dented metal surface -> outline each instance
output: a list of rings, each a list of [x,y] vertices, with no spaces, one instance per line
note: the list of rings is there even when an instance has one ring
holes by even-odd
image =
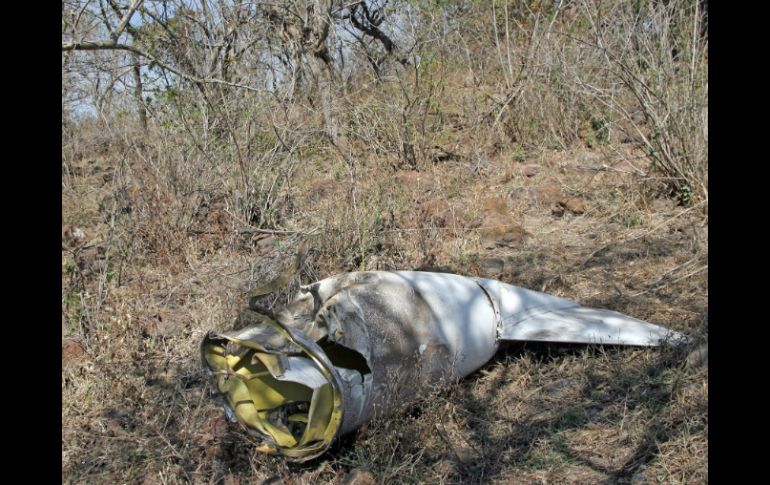
[[[387,413],[399,403],[424,395],[436,386],[472,373],[493,358],[502,340],[525,340],[655,346],[667,339],[681,339],[681,334],[612,311],[586,308],[573,301],[491,280],[451,274],[403,271],[377,272],[346,273],[302,287],[288,307],[273,313],[251,302],[250,316],[257,324],[241,331],[208,334],[201,347],[204,366],[211,375],[229,413],[263,441],[262,451],[281,454],[296,460],[308,460],[323,453],[336,437],[354,430],[373,417]]]

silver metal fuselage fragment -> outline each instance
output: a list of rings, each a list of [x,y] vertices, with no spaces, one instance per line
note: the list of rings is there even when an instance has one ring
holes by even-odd
[[[538,341],[655,346],[668,339],[677,340],[682,336],[664,328],[608,310],[586,308],[574,301],[491,280],[450,274],[407,271],[374,271],[342,274],[301,287],[299,294],[285,309],[277,312],[271,327],[260,326],[210,337],[245,343],[277,357],[254,351],[275,379],[294,382],[316,391],[328,383],[334,391],[336,407],[330,413],[316,412],[318,416],[331,416],[329,422],[307,424],[318,429],[327,426],[324,441],[307,443],[307,433],[292,446],[276,445],[273,450],[299,460],[314,458],[328,448],[332,438],[356,429],[374,416],[386,414],[403,402],[417,398],[448,381],[466,376],[486,364],[494,355],[503,340]],[[211,370],[213,359],[204,359],[204,365]],[[313,420],[313,415],[294,419]]]

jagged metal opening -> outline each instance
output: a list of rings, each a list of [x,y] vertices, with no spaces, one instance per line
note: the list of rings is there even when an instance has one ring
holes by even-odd
[[[332,385],[320,372],[310,355],[303,352],[280,353],[247,347],[229,342],[211,340],[209,345],[204,347],[204,357],[210,369],[214,373],[216,388],[223,397],[226,405],[235,417],[249,429],[265,438],[269,448],[271,443],[277,445],[276,452],[308,447],[326,439],[334,408],[334,402]]]
[[[356,370],[363,376],[371,373],[371,369],[365,357],[360,352],[330,340],[326,335],[317,342],[332,363],[335,367]]]

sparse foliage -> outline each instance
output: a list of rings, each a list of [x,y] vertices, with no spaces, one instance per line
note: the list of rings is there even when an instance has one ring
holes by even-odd
[[[83,231],[62,250],[62,329],[77,364],[63,370],[63,477],[70,481],[167,482],[205,483],[276,475],[333,484],[352,467],[370,465],[378,481],[431,482],[503,481],[512,474],[522,482],[571,480],[576,469],[583,483],[629,479],[641,470],[664,481],[705,482],[707,370],[678,370],[675,354],[552,354],[550,349],[523,350],[492,365],[483,376],[418,405],[421,417],[376,423],[315,468],[295,470],[276,460],[254,456],[249,438],[220,430],[218,407],[207,406],[197,363],[197,343],[206,329],[229,327],[245,295],[303,241],[311,241],[310,254],[300,273],[303,283],[342,271],[365,269],[446,269],[475,275],[492,266],[509,282],[615,308],[706,337],[708,165],[708,57],[707,2],[700,0],[417,0],[275,0],[65,0],[62,5],[62,224]],[[614,444],[605,464],[589,469],[575,457],[581,450],[602,449],[600,433],[610,433]],[[565,372],[575,381],[562,402],[539,395],[541,388]],[[489,250],[481,240],[490,227],[510,238]]]

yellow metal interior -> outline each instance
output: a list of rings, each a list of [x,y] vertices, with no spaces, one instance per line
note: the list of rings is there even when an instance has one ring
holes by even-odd
[[[278,380],[270,373],[280,374],[280,360],[276,354],[260,351],[254,348],[242,347],[234,354],[228,354],[224,346],[211,341],[204,348],[204,356],[210,368],[216,374],[216,386],[224,396],[239,421],[269,438],[281,448],[300,447],[329,438],[327,431],[330,427],[334,405],[333,389],[330,382],[314,390],[300,383]]]

